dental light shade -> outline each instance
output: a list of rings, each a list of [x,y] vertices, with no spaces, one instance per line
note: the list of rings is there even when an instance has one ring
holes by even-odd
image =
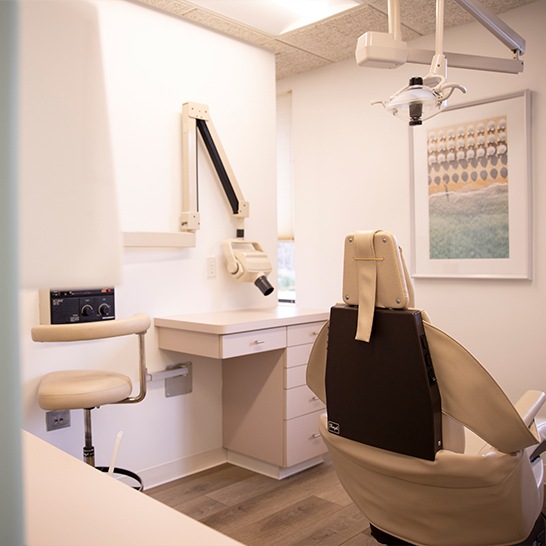
[[[388,101],[375,101],[371,104],[381,103],[388,112],[401,119],[408,121],[410,126],[421,125],[423,120],[429,119],[443,110],[447,105],[447,101],[456,89],[466,93],[466,88],[458,83],[446,83],[448,62],[443,52],[444,1],[445,0],[436,0],[436,43],[435,54],[432,60],[429,73],[423,78],[419,77],[414,77],[410,79],[409,85],[392,95]]]
[[[375,101],[371,104],[381,103],[388,112],[399,118],[409,122],[409,126],[421,125],[423,121],[429,119],[443,110],[447,104],[447,99],[451,96],[455,89],[459,89],[465,94],[466,88],[458,83],[444,83],[443,78],[437,86],[430,87],[425,84],[423,78],[419,77],[414,77],[409,80],[409,85],[400,90],[390,97],[388,101]]]
[[[400,90],[396,93],[387,101],[382,103],[387,111],[399,118],[409,122],[409,126],[420,125],[425,120],[433,116],[440,111],[445,105],[445,101],[439,102],[438,98],[432,89],[424,87],[422,78],[418,77],[410,78],[409,85]]]

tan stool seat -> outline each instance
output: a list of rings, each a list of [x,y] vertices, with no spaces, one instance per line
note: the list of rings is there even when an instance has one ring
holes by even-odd
[[[38,388],[37,400],[40,407],[45,410],[78,409],[92,408],[119,402],[130,396],[132,389],[131,378],[119,373],[101,370],[71,370],[53,372],[46,375],[42,378]]]

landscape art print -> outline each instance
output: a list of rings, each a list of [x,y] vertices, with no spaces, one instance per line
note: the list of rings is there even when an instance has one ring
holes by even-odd
[[[429,201],[429,250],[431,259],[489,259],[510,258],[509,234],[509,143],[508,139],[509,129],[506,116],[476,120],[468,123],[429,130],[427,134],[428,191]]]
[[[450,105],[437,115],[409,129],[410,154],[412,251],[411,269],[413,277],[436,277],[530,279],[532,272],[532,212],[531,200],[532,196],[530,140],[531,130],[531,92],[526,90],[496,98],[479,100],[464,104]]]

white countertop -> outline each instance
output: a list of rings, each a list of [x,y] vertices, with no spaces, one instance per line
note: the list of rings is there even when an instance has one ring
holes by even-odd
[[[266,309],[254,309],[185,314],[163,317],[154,317],[154,326],[174,329],[222,335],[269,328],[279,327],[312,322],[326,321],[329,317],[329,311],[305,309],[289,306],[279,306]]]
[[[25,520],[26,546],[146,546],[155,545],[168,546],[242,546],[240,543],[171,508],[99,471],[31,434],[23,430]]]

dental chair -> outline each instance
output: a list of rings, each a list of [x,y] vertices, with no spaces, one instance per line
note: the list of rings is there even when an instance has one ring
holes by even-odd
[[[543,498],[543,467],[540,453],[544,450],[543,427],[537,427],[535,418],[546,398],[543,392],[529,390],[514,406],[490,375],[463,346],[432,324],[424,311],[413,308],[412,284],[396,239],[388,232],[356,232],[345,239],[343,303],[332,307],[329,321],[317,337],[310,356],[307,371],[307,384],[325,404],[327,413],[320,417],[319,430],[327,446],[340,481],[352,499],[370,522],[372,536],[380,543],[437,546],[495,546],[521,544],[544,545]],[[465,446],[465,428],[472,432],[468,434],[479,447]]]
[[[95,451],[92,439],[92,431],[91,410],[107,404],[118,404],[137,403],[143,400],[146,394],[146,369],[144,337],[150,325],[150,317],[142,312],[129,318],[71,324],[40,325],[32,328],[31,333],[34,342],[70,342],[96,340],[137,334],[139,350],[139,388],[136,396],[131,396],[133,387],[130,377],[114,371],[94,369],[57,371],[46,374],[41,380],[38,387],[37,400],[40,407],[46,411],[80,409],[84,411],[84,430],[85,441],[83,449],[83,459],[88,465],[95,466]],[[134,489],[142,490],[142,479],[132,471],[115,467],[113,472],[130,478],[139,484]],[[108,471],[109,467],[97,466],[100,471]]]

